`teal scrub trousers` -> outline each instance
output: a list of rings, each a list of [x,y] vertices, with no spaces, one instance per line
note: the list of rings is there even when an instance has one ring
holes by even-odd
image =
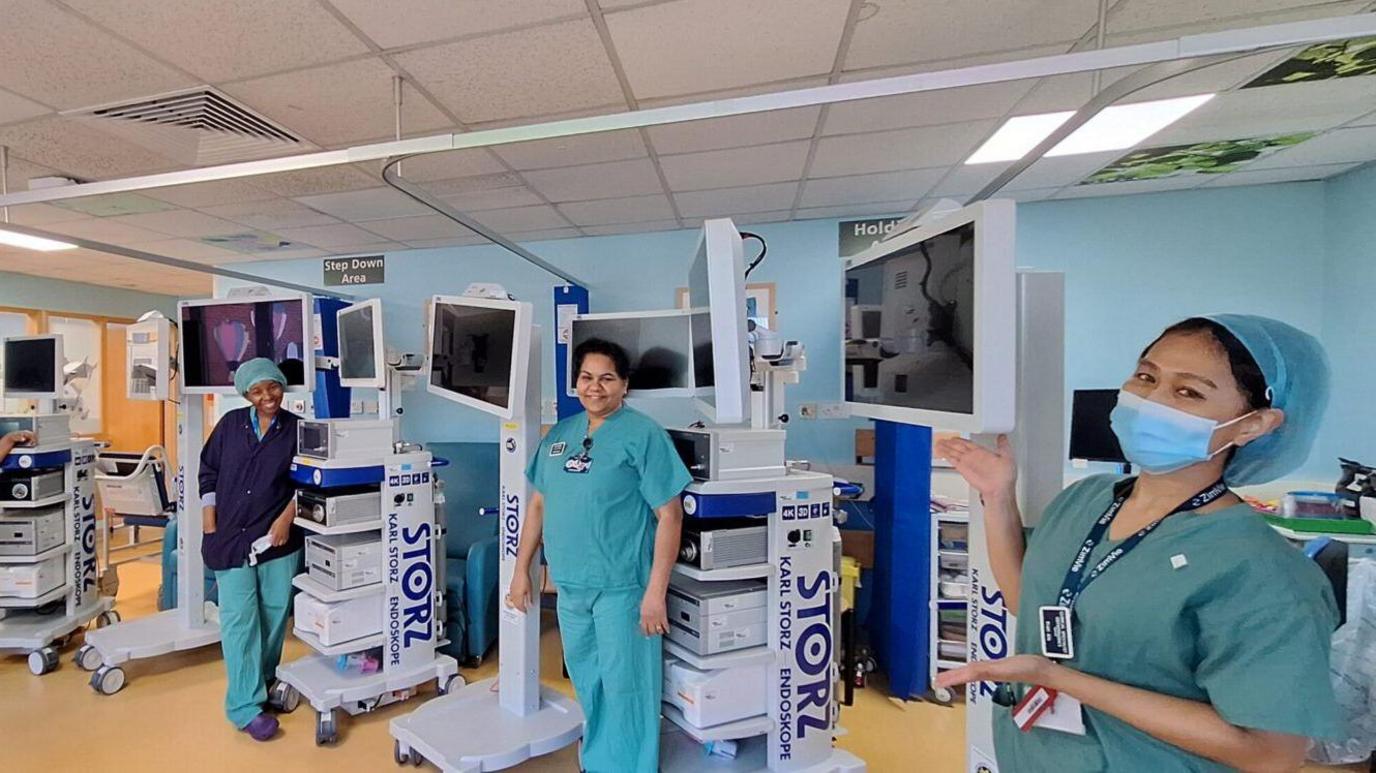
[[[646,637],[640,630],[640,606],[645,590],[638,586],[607,589],[559,585],[557,599],[557,612],[566,665],[585,718],[581,755],[581,767],[588,773],[653,773],[658,770],[662,676],[662,636]]]
[[[280,660],[290,614],[293,591],[292,580],[299,570],[302,552],[298,551],[255,566],[243,565],[237,568],[215,572],[219,590],[219,608],[222,648],[228,680],[224,709],[230,722],[241,730],[262,712],[267,701],[267,687],[273,679]]]

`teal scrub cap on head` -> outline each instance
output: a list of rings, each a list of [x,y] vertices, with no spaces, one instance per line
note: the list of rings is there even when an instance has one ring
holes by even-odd
[[[263,381],[274,381],[285,387],[287,383],[286,377],[278,367],[269,358],[259,357],[242,363],[235,372],[234,381],[235,390],[242,396],[246,396],[249,390],[255,385]]]
[[[1236,451],[1225,469],[1225,482],[1234,486],[1268,483],[1293,472],[1306,460],[1316,437],[1328,402],[1330,383],[1330,370],[1327,356],[1320,342],[1312,336],[1288,324],[1273,319],[1252,315],[1218,314],[1205,317],[1226,328],[1250,353],[1264,376],[1271,399],[1271,407],[1282,410],[1285,416],[1282,426]]]

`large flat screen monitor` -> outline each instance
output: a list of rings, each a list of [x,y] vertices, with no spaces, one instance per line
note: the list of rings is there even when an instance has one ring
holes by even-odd
[[[695,314],[688,310],[657,311],[579,315],[573,320],[570,346],[568,350],[569,395],[576,394],[577,373],[574,353],[579,345],[590,339],[602,339],[616,344],[626,351],[630,364],[628,397],[691,397],[695,395],[695,367],[693,341],[690,328]]]
[[[371,388],[380,389],[386,386],[385,346],[383,334],[381,300],[371,299],[340,309],[337,314],[340,386],[352,388]]]
[[[509,420],[524,406],[533,321],[531,304],[517,301],[435,295],[431,305],[426,356],[428,376],[427,391]]]
[[[310,390],[314,371],[314,355],[311,332],[312,312],[310,297],[303,293],[274,296],[186,301],[179,303],[181,349],[180,364],[184,392],[190,394],[234,394],[234,375],[239,365],[257,357],[268,357],[281,369],[288,382],[287,391]]]
[[[1110,414],[1117,404],[1119,389],[1098,389],[1094,390],[1077,390],[1073,392],[1069,450],[1070,459],[1123,464],[1127,463],[1118,440],[1111,427]]]
[[[970,433],[1008,432],[1013,429],[1015,396],[1016,309],[1014,247],[1015,210],[1013,202],[996,200],[974,204],[880,243],[845,261],[845,316],[841,323],[842,335],[845,399],[854,415]],[[858,315],[860,324],[846,324]],[[853,316],[851,306],[862,309]]]
[[[3,340],[3,394],[5,398],[22,399],[60,399],[62,395],[64,357],[61,335],[33,336],[8,337]]]
[[[689,305],[695,312],[690,321],[691,344],[694,354],[693,387],[699,399],[698,408],[717,424],[733,424],[749,421],[750,373],[743,244],[740,234],[730,219],[714,219],[705,221],[689,276]]]

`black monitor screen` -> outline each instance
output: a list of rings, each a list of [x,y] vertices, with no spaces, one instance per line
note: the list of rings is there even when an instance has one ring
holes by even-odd
[[[56,340],[51,338],[5,340],[4,345],[4,387],[6,392],[56,393],[60,387],[56,382]]]
[[[306,386],[306,358],[314,355],[307,350],[309,342],[303,341],[305,300],[275,300],[186,306],[181,311],[183,343],[182,366],[186,386],[193,388],[233,388],[235,371],[240,364],[259,357],[269,358],[279,366],[288,381],[288,388],[300,389]]]
[[[377,360],[375,348],[382,343],[374,340],[374,306],[365,305],[346,313],[338,314],[339,353],[340,361],[340,377],[344,379],[377,379]]]
[[[600,319],[579,319],[574,322],[571,342],[573,350],[584,341],[595,338],[609,341],[623,347],[630,361],[629,389],[633,391],[648,391],[674,389],[689,390],[694,378],[710,378],[710,373],[693,374],[690,366],[691,358],[689,348],[692,344],[689,316],[680,314]],[[577,376],[575,372],[571,377],[576,381]],[[710,354],[706,359],[710,366]]]
[[[1100,462],[1127,463],[1119,443],[1110,426],[1110,415],[1117,403],[1118,390],[1110,389],[1076,390],[1073,395],[1069,458]]]
[[[432,356],[430,382],[433,386],[485,402],[504,409],[510,407],[510,389],[516,318],[515,310],[439,303],[435,306],[432,330]]]
[[[875,260],[846,270],[847,284],[854,284],[856,302],[874,309],[853,334],[867,337],[846,341],[846,398],[856,402],[959,414],[973,414],[974,396],[974,326],[975,224],[967,223]]]

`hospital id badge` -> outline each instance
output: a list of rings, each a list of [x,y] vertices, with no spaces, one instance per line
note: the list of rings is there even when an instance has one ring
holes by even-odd
[[[582,474],[588,472],[591,464],[591,459],[582,455],[575,455],[566,460],[563,468],[566,473]]]
[[[1042,655],[1059,661],[1074,658],[1074,649],[1071,608],[1063,606],[1041,606],[1039,610]]]

